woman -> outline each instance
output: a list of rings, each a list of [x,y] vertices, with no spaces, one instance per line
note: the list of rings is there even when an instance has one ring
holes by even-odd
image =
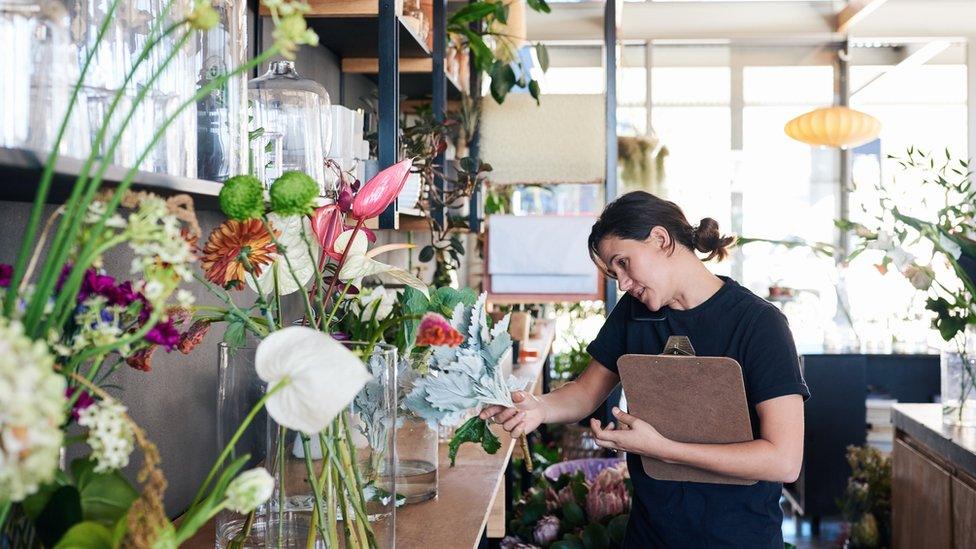
[[[649,424],[614,407],[615,421],[604,426],[593,418],[590,425],[599,446],[626,452],[635,495],[624,546],[628,548],[665,547],[783,547],[779,501],[782,483],[796,480],[801,466],[803,438],[803,401],[810,395],[800,373],[794,342],[785,318],[778,309],[729,278],[712,275],[694,250],[707,254],[704,260],[725,258],[735,238],[720,235],[716,221],[707,217],[694,229],[676,204],[639,191],[624,195],[606,207],[592,229],[588,242],[592,259],[625,293],[588,349],[593,361],[577,380],[538,398],[515,393],[516,408],[487,407],[481,415],[503,425],[514,437],[533,430],[543,423],[574,423],[590,415],[618,383],[617,358],[626,353],[660,354],[669,335],[687,335],[699,356],[730,356],[742,366],[755,440],[731,444],[690,444],[667,439]],[[641,455],[759,482],[751,485],[712,484],[653,480],[643,471]]]

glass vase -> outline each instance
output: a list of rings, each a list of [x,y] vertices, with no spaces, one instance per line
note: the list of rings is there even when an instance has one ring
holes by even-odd
[[[324,156],[331,142],[330,101],[328,93],[323,86],[312,80],[301,77],[297,72],[293,61],[272,61],[266,74],[248,82],[248,99],[252,104],[252,114],[251,131],[268,132],[281,135],[281,164],[278,172],[299,171],[306,173],[319,183],[321,195],[325,192]],[[271,181],[265,180],[265,185],[270,185]]]
[[[397,494],[403,496],[405,505],[429,500],[437,496],[438,476],[438,451],[439,445],[438,429],[429,425],[425,420],[409,412],[400,411],[404,416],[398,424],[396,435],[397,466],[396,483]]]
[[[4,38],[0,52],[0,147],[29,149],[43,155],[50,151],[67,108],[71,90],[77,77],[78,71],[69,34],[69,14],[64,4],[59,0],[32,1],[26,0],[0,0],[0,35]],[[61,143],[59,152],[79,156],[86,155],[84,127],[78,125],[79,114],[77,109]]]
[[[217,406],[217,449],[223,449],[228,445],[238,428],[266,391],[266,385],[258,376],[255,369],[256,340],[251,339],[242,347],[232,347],[225,343],[219,343],[218,395]],[[267,505],[262,505],[250,517],[227,510],[222,511],[214,519],[216,537],[215,546],[220,549],[227,547],[232,540],[239,539],[242,543],[240,547],[263,547],[267,515]],[[241,455],[251,455],[250,460],[245,469],[266,464],[267,415],[262,407],[248,427],[234,445],[228,461],[232,461]]]
[[[268,455],[275,481],[275,490],[269,503],[266,536],[266,546],[291,548],[395,547],[395,450],[397,354],[395,347],[384,344],[369,345],[355,342],[343,342],[348,348],[362,357],[373,376],[347,409],[323,432],[309,435],[288,429],[268,419]],[[316,507],[315,485],[321,488],[321,513]]]
[[[976,325],[966,326],[964,333],[946,344],[941,354],[941,398],[943,406],[943,423],[947,425],[971,427],[976,427]]]
[[[244,74],[233,78],[198,101],[196,110],[197,152],[197,177],[208,180],[221,181],[238,174],[245,173],[247,153],[247,82]],[[247,52],[246,3],[242,0],[214,0],[211,5],[219,15],[219,23],[212,30],[197,32],[194,60],[198,78],[196,84],[198,90],[220,76],[228,73],[245,62]]]

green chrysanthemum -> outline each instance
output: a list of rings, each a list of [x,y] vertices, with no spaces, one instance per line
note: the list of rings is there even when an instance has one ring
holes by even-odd
[[[228,218],[239,221],[260,218],[264,212],[263,185],[257,178],[247,175],[241,175],[228,179],[223,185],[219,194],[219,202],[221,210]]]
[[[271,209],[280,215],[285,216],[310,214],[314,208],[314,202],[319,194],[319,186],[311,177],[304,173],[296,171],[290,171],[284,173],[272,183],[270,190]]]

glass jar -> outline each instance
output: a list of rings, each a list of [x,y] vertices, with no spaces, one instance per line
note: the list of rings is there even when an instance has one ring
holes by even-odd
[[[188,177],[196,177],[196,115],[193,109],[183,109],[154,144],[155,133],[196,90],[191,44],[180,45],[179,31],[157,39],[168,26],[184,19],[193,7],[193,0],[138,0],[119,2],[101,42],[95,49],[99,29],[108,15],[112,3],[108,0],[72,0],[70,5],[71,19],[71,36],[75,46],[76,64],[80,67],[94,47],[94,55],[79,96],[79,104],[85,107],[90,142],[101,128],[107,126],[105,138],[97,153],[112,163],[124,167],[138,166],[142,170]],[[154,44],[127,84],[126,77],[132,70],[147,44]],[[121,99],[110,119],[109,109],[117,95]],[[135,100],[143,90],[146,95],[136,107]],[[124,129],[121,125],[131,112],[131,119]],[[111,147],[117,137],[119,141],[112,152]],[[174,58],[166,62],[172,51]]]
[[[217,406],[217,448],[222,449],[226,447],[241,424],[266,391],[266,385],[257,375],[255,365],[256,340],[250,339],[244,347],[232,347],[225,343],[219,343],[218,391]],[[216,537],[215,546],[220,549],[226,548],[238,536],[243,543],[241,547],[263,547],[267,515],[267,503],[256,509],[253,516],[249,517],[229,510],[222,511],[214,519]],[[267,414],[263,408],[256,416],[233,447],[228,461],[232,461],[242,455],[251,455],[246,469],[266,464]]]
[[[396,483],[397,493],[405,498],[405,504],[417,503],[434,498],[437,494],[439,455],[439,429],[437,424],[429,423],[411,410],[407,403],[406,396],[413,390],[415,381],[422,378],[423,372],[428,371],[427,365],[418,362],[419,357],[402,358],[398,374],[399,392],[399,417],[396,435],[397,472]]]
[[[281,167],[271,172],[298,171],[306,173],[319,183],[321,194],[325,192],[324,155],[331,143],[330,100],[328,93],[323,86],[312,80],[301,77],[296,71],[293,61],[278,60],[272,62],[264,75],[250,81],[248,85],[248,98],[252,103],[252,115],[251,131],[259,130],[281,135]],[[270,185],[271,180],[264,180],[265,185]]]
[[[348,348],[362,357],[373,376],[349,406],[325,432],[310,436],[282,427],[268,418],[268,455],[275,481],[275,489],[268,505],[266,545],[278,547],[367,547],[366,543],[345,545],[343,533],[347,527],[355,540],[374,536],[378,547],[395,547],[395,428],[397,421],[397,352],[394,346],[383,344],[373,345],[371,349],[362,342],[343,342]],[[322,524],[316,514],[313,482],[322,487],[324,507]],[[356,489],[348,489],[348,480]]]
[[[45,156],[53,145],[68,105],[71,90],[77,78],[78,72],[69,35],[69,14],[64,4],[58,0],[33,1],[23,0],[0,0],[0,34],[3,38],[3,46],[0,50],[0,114],[0,147],[29,149]],[[77,109],[61,143],[59,152],[79,156],[87,155],[85,127],[77,124]]]
[[[246,106],[247,82],[243,73],[212,91],[198,102],[196,110],[197,152],[197,177],[208,180],[223,181],[232,176],[245,173],[247,153],[247,113]],[[214,0],[211,5],[219,15],[219,22],[212,30],[198,32],[194,60],[198,78],[195,86],[199,90],[220,76],[228,73],[245,62],[247,52],[246,3],[239,0]]]
[[[971,427],[976,427],[976,325],[970,325],[952,341],[946,343],[941,354],[941,399],[943,407],[943,423],[947,425]]]

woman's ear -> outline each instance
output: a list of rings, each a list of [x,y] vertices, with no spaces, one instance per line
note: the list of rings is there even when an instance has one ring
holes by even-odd
[[[670,249],[672,240],[671,236],[666,229],[661,226],[654,226],[651,231],[646,242],[651,243],[656,248],[663,250]]]

